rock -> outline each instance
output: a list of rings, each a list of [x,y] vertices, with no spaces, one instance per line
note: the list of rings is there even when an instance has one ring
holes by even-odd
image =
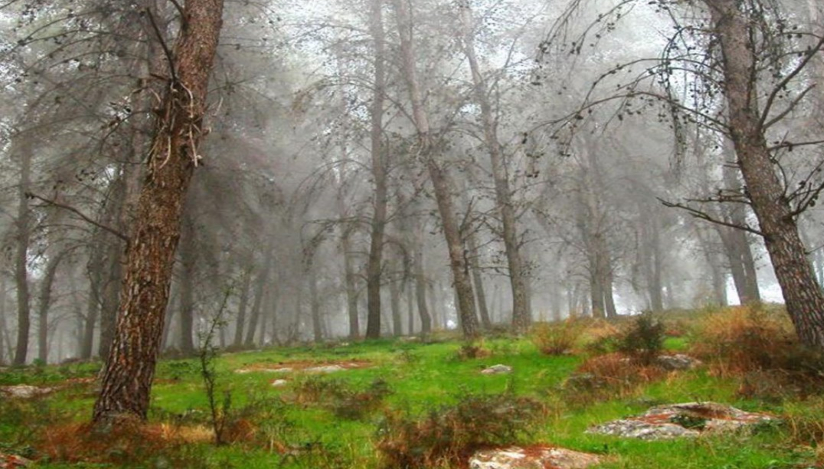
[[[248,368],[235,370],[235,373],[241,374],[245,374],[257,372],[264,373],[288,373],[294,371],[293,368],[287,367],[280,368]]]
[[[283,387],[287,385],[288,385],[288,381],[283,379],[278,379],[274,381],[271,384],[272,387]]]
[[[0,392],[10,398],[15,398],[26,399],[51,393],[56,389],[46,387],[42,388],[28,385],[18,385],[16,386],[10,386],[0,387]]]
[[[618,420],[590,428],[587,432],[648,440],[658,440],[698,436],[708,433],[723,433],[736,431],[762,423],[776,421],[776,418],[765,414],[746,412],[731,406],[711,402],[701,403],[687,403],[657,406],[650,409],[642,415]]]
[[[487,450],[476,452],[469,460],[469,469],[543,469],[547,468],[558,469],[584,469],[602,462],[598,456],[565,449],[546,446],[537,446],[528,448],[516,447],[511,447],[503,449]]]
[[[32,461],[22,457],[15,455],[8,455],[0,452],[0,469],[13,469],[17,468],[26,467],[32,464]]]
[[[306,368],[305,371],[308,373],[333,373],[345,370],[345,368],[339,365],[329,365],[327,366],[322,366]]]
[[[656,361],[658,365],[667,370],[673,371],[678,370],[687,370],[696,368],[702,365],[701,361],[684,354],[675,354],[673,355],[661,355],[657,357]]]
[[[492,366],[481,371],[482,374],[508,374],[512,372],[512,367],[506,365],[500,364]]]
[[[420,342],[420,337],[414,336],[404,336],[406,337],[401,337],[398,342],[405,343],[415,343]]]

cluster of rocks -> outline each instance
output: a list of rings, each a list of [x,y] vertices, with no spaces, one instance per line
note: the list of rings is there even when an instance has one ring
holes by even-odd
[[[27,399],[45,395],[54,392],[57,388],[47,387],[39,387],[28,385],[17,385],[15,386],[6,386],[0,387],[0,394],[1,394],[8,398]]]

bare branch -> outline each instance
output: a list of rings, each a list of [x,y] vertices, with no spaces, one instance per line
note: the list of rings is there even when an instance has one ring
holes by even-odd
[[[66,210],[75,214],[85,221],[116,236],[129,244],[130,238],[116,229],[101,223],[91,218],[83,213],[79,210],[71,206],[49,199],[40,196],[27,191],[25,195],[30,198],[39,200],[49,205]]]
[[[741,225],[734,223],[724,221],[713,217],[709,214],[693,207],[678,203],[669,202],[661,198],[657,198],[666,208],[676,208],[684,210],[689,213],[692,217],[710,222],[719,225],[741,230],[763,237],[765,237],[764,233],[747,225]]]

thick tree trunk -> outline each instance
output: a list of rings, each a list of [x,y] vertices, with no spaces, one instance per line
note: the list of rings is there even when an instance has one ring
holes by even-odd
[[[103,375],[100,394],[96,403],[93,417],[96,422],[107,422],[120,417],[146,419],[170,286],[175,252],[180,236],[180,224],[183,202],[199,157],[197,150],[204,128],[202,120],[206,109],[207,87],[222,24],[223,0],[187,0],[181,20],[183,24],[174,51],[175,60],[173,78],[157,119],[155,134],[148,160],[148,170],[136,209],[136,225],[129,244],[116,333]]]
[[[464,31],[464,47],[472,75],[476,100],[480,107],[485,142],[489,151],[496,198],[497,208],[500,213],[503,231],[503,238],[507,260],[513,302],[512,311],[512,327],[514,332],[521,334],[526,332],[532,319],[529,309],[528,289],[526,285],[526,274],[523,264],[518,233],[515,208],[512,201],[508,171],[498,135],[498,123],[489,98],[489,87],[482,73],[475,47],[475,21],[469,0],[463,0],[459,3]]]
[[[29,148],[25,148],[20,153],[21,165],[20,181],[18,191],[18,203],[16,244],[16,250],[14,263],[15,269],[15,279],[17,290],[17,308],[18,312],[17,339],[13,364],[17,366],[26,364],[28,350],[30,327],[30,295],[28,279],[28,251],[31,234],[31,215],[29,207],[28,194],[31,182],[31,167],[33,155]]]
[[[776,277],[784,295],[787,310],[803,343],[820,349],[824,347],[824,296],[806,257],[806,250],[800,238],[795,218],[772,161],[758,107],[756,83],[752,80],[755,60],[749,19],[737,0],[704,0],[711,11],[715,29],[719,39],[723,56],[724,85],[729,118],[728,124],[742,174],[771,260],[775,270]]]
[[[474,296],[459,226],[456,219],[450,180],[444,164],[435,159],[436,148],[432,138],[428,115],[425,109],[422,90],[417,78],[417,68],[413,40],[411,17],[405,0],[394,0],[401,45],[402,66],[413,108],[413,119],[417,130],[419,150],[433,185],[449,255],[450,263],[454,286],[458,300],[458,314],[460,315],[464,337],[471,339],[479,335]]]
[[[370,29],[375,49],[374,93],[371,109],[371,150],[372,174],[375,186],[374,199],[374,211],[371,224],[370,248],[367,266],[367,322],[366,339],[379,339],[381,332],[381,274],[388,199],[387,174],[382,142],[386,78],[385,61],[385,53],[386,47],[383,20],[382,0],[372,0]]]

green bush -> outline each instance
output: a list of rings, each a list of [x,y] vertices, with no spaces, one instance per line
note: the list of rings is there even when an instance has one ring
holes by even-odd
[[[663,349],[664,341],[666,337],[666,328],[664,323],[654,317],[649,313],[644,313],[636,318],[630,328],[623,333],[620,338],[617,345],[617,349],[644,366],[652,365]]]

